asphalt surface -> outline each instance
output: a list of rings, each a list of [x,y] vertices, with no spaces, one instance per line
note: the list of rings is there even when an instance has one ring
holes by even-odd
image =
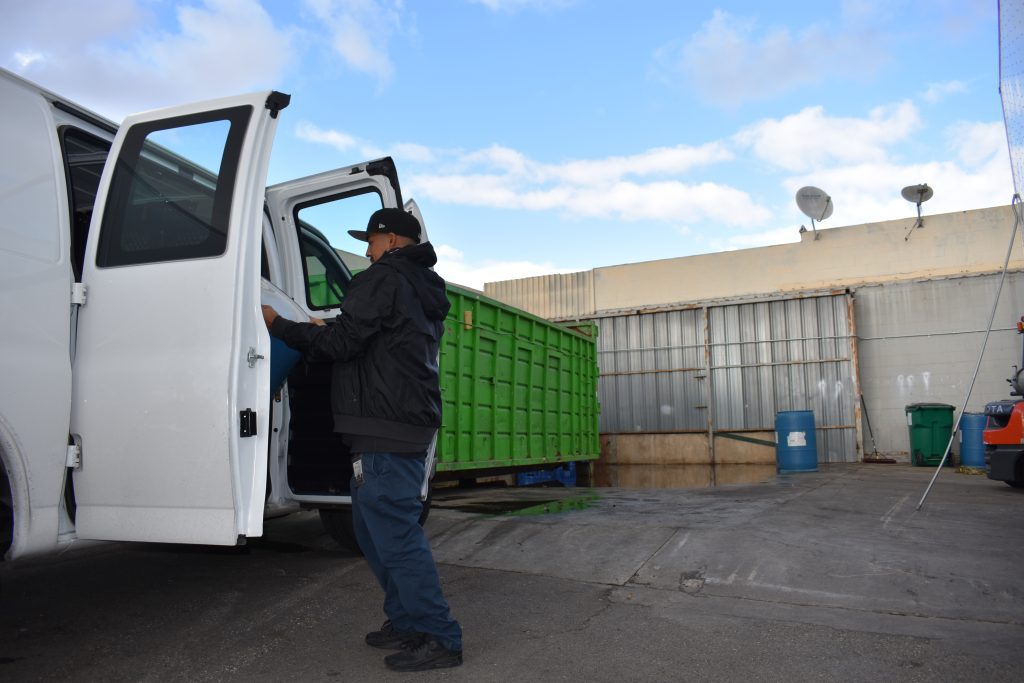
[[[383,667],[383,652],[365,646],[362,635],[381,625],[381,593],[362,559],[342,549],[323,533],[314,512],[268,521],[266,536],[241,549],[133,544],[105,544],[74,548],[60,556],[0,564],[0,681],[382,681],[419,679],[458,681],[803,681],[1020,681],[1024,633],[1024,492],[981,477],[944,471],[921,512],[914,510],[933,470],[899,465],[839,465],[814,473],[776,477],[762,484],[703,490],[540,489],[453,490],[439,495],[427,524],[448,598],[465,631],[465,664],[458,669],[399,675]]]

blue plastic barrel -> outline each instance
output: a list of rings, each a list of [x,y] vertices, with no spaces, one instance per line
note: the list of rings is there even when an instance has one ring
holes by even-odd
[[[981,413],[966,413],[962,414],[959,426],[960,434],[960,463],[962,467],[985,468],[983,434],[988,417]]]
[[[777,469],[778,473],[809,472],[817,471],[818,467],[814,412],[806,410],[804,411],[781,411],[777,413],[775,426],[777,447]]]
[[[288,374],[302,356],[300,352],[292,348],[278,338],[271,336],[271,356],[270,360],[271,372],[271,393],[276,393],[287,378]]]

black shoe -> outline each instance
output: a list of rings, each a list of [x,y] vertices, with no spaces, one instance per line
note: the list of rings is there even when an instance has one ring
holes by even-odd
[[[395,671],[411,672],[459,666],[463,663],[462,650],[447,650],[434,636],[427,634],[421,634],[421,638],[418,644],[412,645],[401,652],[389,655],[385,659],[385,663],[388,668]]]
[[[365,637],[365,642],[369,645],[376,648],[400,650],[405,648],[410,645],[415,645],[419,643],[420,638],[420,634],[416,632],[402,632],[395,630],[390,620],[385,621],[380,630],[368,633]]]

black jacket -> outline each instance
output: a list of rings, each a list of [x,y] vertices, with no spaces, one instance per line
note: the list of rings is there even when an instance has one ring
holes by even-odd
[[[365,435],[427,445],[441,422],[441,404],[437,359],[445,318],[450,307],[443,279],[429,269],[437,260],[433,246],[428,242],[390,251],[353,279],[341,304],[341,313],[331,325],[324,327],[276,318],[270,332],[314,361],[334,361],[332,379],[332,407],[335,431],[352,435]]]

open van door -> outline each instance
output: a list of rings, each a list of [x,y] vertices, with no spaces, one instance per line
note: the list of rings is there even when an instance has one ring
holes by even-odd
[[[260,313],[260,258],[263,202],[269,156],[279,110],[288,105],[288,95],[264,92],[129,116],[119,130],[101,178],[86,251],[83,278],[85,303],[80,313],[73,376],[72,431],[81,441],[81,463],[73,475],[78,538],[233,545],[261,533],[266,482],[267,416],[269,405],[269,338]]]
[[[267,187],[266,198],[271,225],[267,235],[280,259],[270,267],[272,282],[294,300],[307,314],[331,321],[337,314],[352,274],[337,250],[362,253],[366,245],[348,235],[348,229],[364,230],[371,214],[377,209],[401,207],[401,192],[393,159],[386,157]],[[340,438],[334,432],[330,412],[329,364],[301,376],[302,387],[292,399],[301,407],[293,410],[288,401],[275,402],[275,419],[291,428],[278,430],[272,437],[270,468],[274,485],[273,502],[291,502],[313,507],[350,505],[351,462],[344,454]],[[310,409],[327,412],[314,419]],[[294,388],[294,376],[288,383]],[[302,419],[292,419],[293,412]]]

